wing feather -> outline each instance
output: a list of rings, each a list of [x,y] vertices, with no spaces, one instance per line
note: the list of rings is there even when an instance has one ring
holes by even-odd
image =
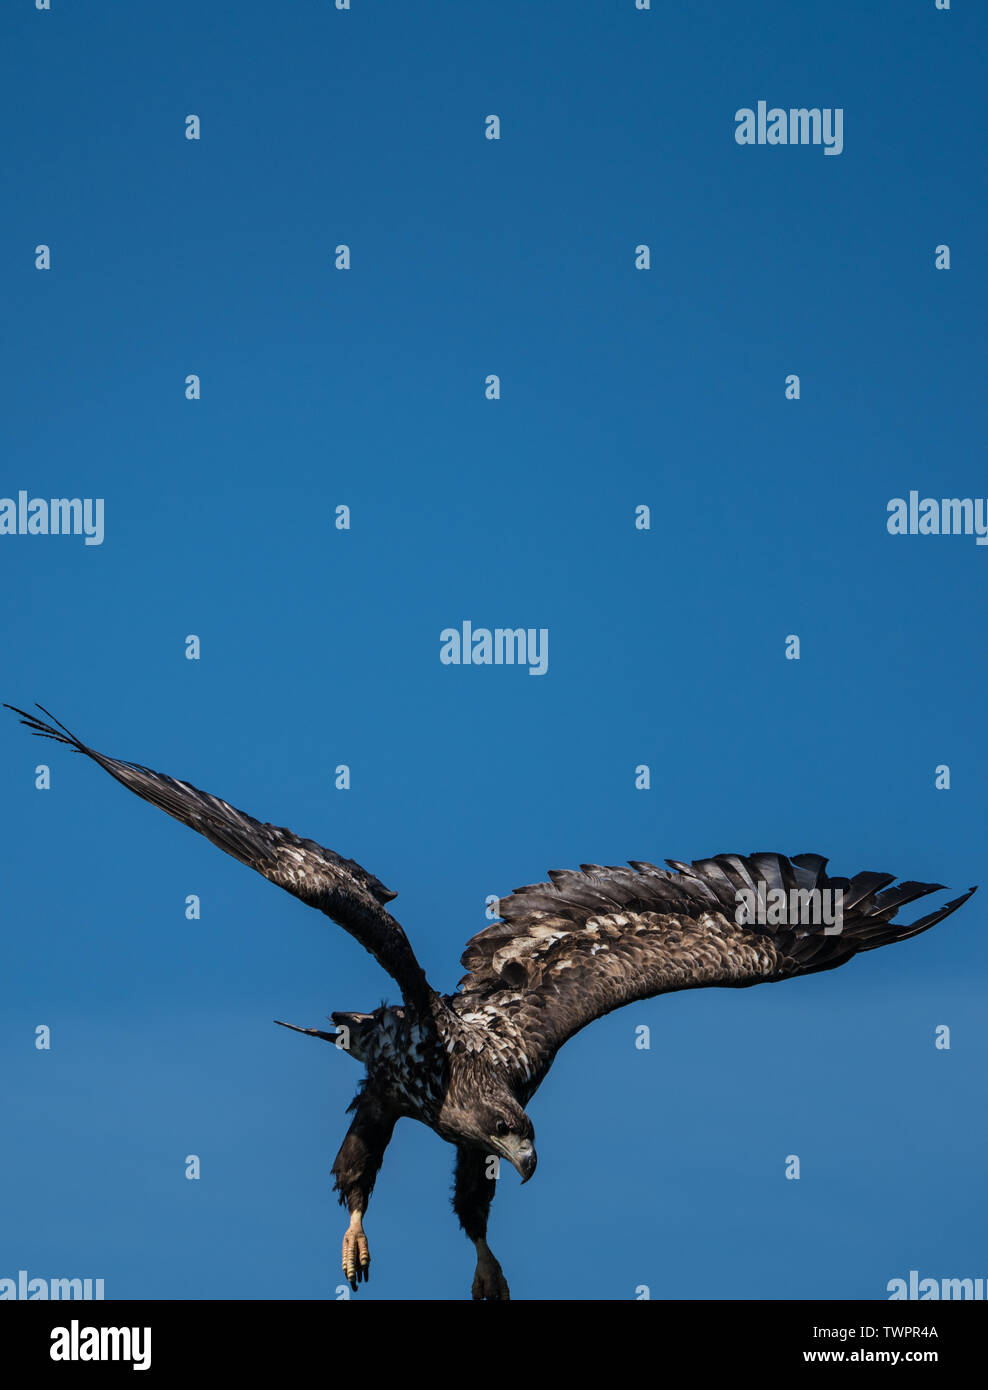
[[[407,1002],[424,1007],[431,992],[402,927],[383,907],[397,895],[357,863],[285,828],[260,822],[222,800],[187,783],[136,764],[107,757],[85,745],[41,707],[52,723],[8,705],[34,734],[65,744],[90,758],[126,788],[204,836],[216,846],[310,906],[323,912],[360,942],[397,981]]]
[[[890,889],[894,874],[862,872],[852,880],[826,876],[823,856],[758,853],[750,856],[723,854],[664,870],[640,860],[630,867],[585,865],[580,872],[550,872],[550,882],[518,888],[500,902],[502,919],[470,939],[461,959],[468,972],[459,983],[458,1012],[480,1014],[499,1037],[500,1056],[514,1052],[530,1093],[539,1084],[560,1045],[590,1022],[629,1003],[671,991],[710,986],[743,987],[836,968],[856,954],[917,935],[956,911],[974,893],[974,888],[915,923],[892,923],[897,907],[940,889],[942,885],[907,882]],[[842,931],[827,935],[820,926],[739,924],[735,919],[739,890],[758,890],[760,884],[785,891],[840,888],[844,891]]]

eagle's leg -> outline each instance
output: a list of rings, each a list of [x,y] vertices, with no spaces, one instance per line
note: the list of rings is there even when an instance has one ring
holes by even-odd
[[[496,1188],[496,1181],[487,1175],[489,1165],[496,1161],[493,1155],[485,1155],[481,1150],[458,1144],[453,1201],[453,1207],[467,1236],[474,1244],[477,1254],[477,1263],[472,1289],[473,1300],[510,1300],[509,1288],[500,1266],[487,1244],[486,1237],[489,1210]]]
[[[342,1270],[355,1292],[360,1281],[369,1279],[370,1256],[367,1238],[363,1230],[362,1219],[397,1118],[379,1105],[371,1094],[365,1091],[357,1100],[355,1117],[333,1164],[336,1190],[340,1193],[340,1202],[349,1209],[350,1223],[342,1244]]]

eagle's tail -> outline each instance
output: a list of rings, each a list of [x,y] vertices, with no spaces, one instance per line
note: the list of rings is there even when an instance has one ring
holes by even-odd
[[[330,1016],[337,1027],[335,1031],[324,1031],[317,1029],[307,1028],[277,1020],[273,1021],[281,1026],[334,1043],[340,1050],[346,1052],[356,1060],[361,1062],[365,1061],[365,1042],[369,1028],[373,1028],[375,1021],[374,1014],[335,1012]]]
[[[276,1024],[307,1035],[321,1038],[332,1043],[336,1043],[339,1036],[337,1032],[324,1031],[311,1028],[306,1028],[279,1020],[273,1020]]]
[[[361,1063],[366,1061],[369,1041],[378,1024],[378,1020],[373,1013],[334,1011],[330,1014],[332,1021],[343,1034],[344,1040],[340,1045]]]

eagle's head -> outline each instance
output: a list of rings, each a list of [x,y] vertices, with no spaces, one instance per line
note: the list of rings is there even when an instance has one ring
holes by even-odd
[[[524,1184],[534,1173],[537,1165],[537,1155],[534,1145],[534,1128],[528,1115],[513,1097],[507,1095],[484,1106],[481,1113],[485,1147],[489,1144],[498,1155],[507,1159],[518,1171]]]
[[[537,1155],[534,1145],[534,1126],[525,1111],[508,1091],[499,1091],[474,1100],[473,1104],[455,1116],[453,1124],[458,1142],[464,1142],[487,1153],[506,1158],[519,1173],[524,1183],[534,1174],[537,1163]]]

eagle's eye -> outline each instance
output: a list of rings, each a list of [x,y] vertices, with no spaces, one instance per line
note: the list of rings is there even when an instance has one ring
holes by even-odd
[[[506,1121],[500,1118],[495,1125],[495,1134],[501,1138],[509,1132],[510,1127]]]

